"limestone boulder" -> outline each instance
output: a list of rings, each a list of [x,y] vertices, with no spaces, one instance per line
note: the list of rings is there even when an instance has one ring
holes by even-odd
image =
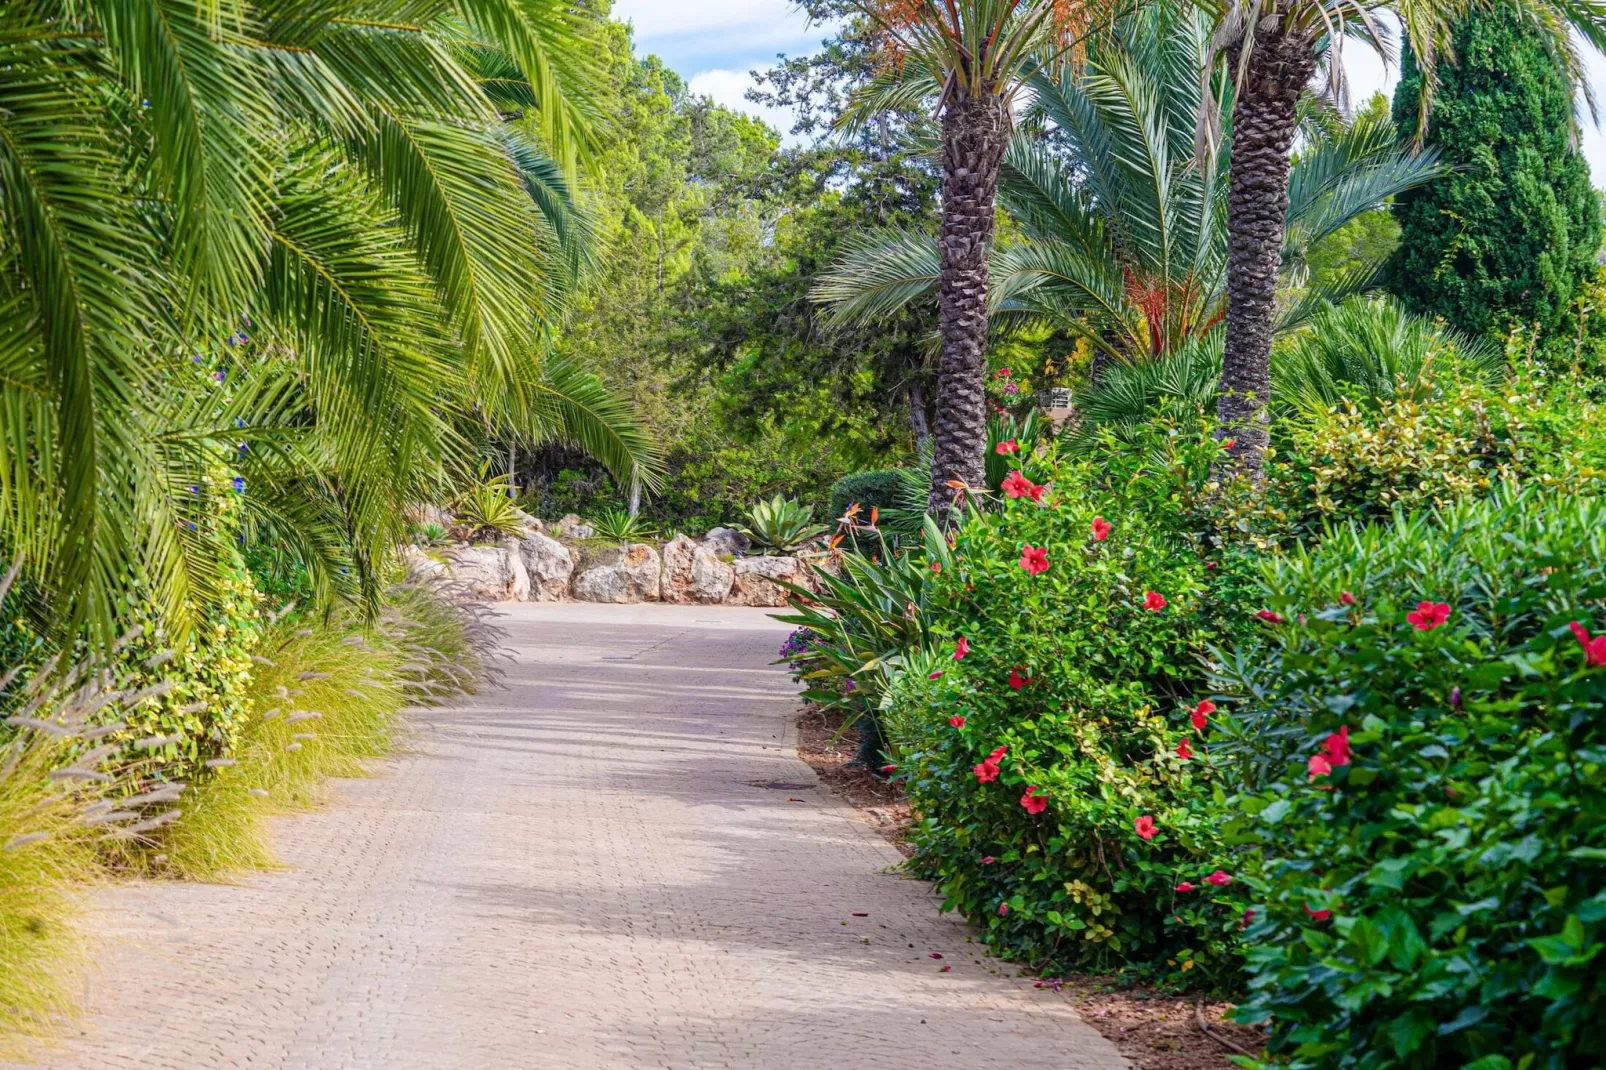
[[[504,546],[484,545],[464,545],[454,547],[446,551],[449,573],[453,581],[464,586],[476,597],[494,601],[505,601],[512,595],[513,575],[509,551]]]
[[[739,556],[751,550],[751,541],[745,534],[730,528],[716,527],[707,532],[702,544],[716,555]]]
[[[809,583],[808,568],[799,558],[787,556],[762,556],[739,559],[733,563],[733,581],[728,600],[730,604],[751,606],[778,607],[786,605],[789,593],[773,581],[779,580],[805,586]]]
[[[728,595],[734,579],[734,569],[709,548],[684,535],[680,535],[663,547],[662,578],[661,582],[662,598],[665,602],[713,604],[723,602]]]
[[[597,555],[595,564],[590,564],[574,578],[573,590],[576,599],[592,602],[627,603],[659,600],[662,568],[658,552],[650,545],[637,543],[613,548],[615,552]]]
[[[443,578],[446,574],[447,568],[445,563],[431,556],[421,546],[409,545],[402,550],[401,555],[408,574],[412,577],[427,579]]]
[[[531,600],[531,582],[529,574],[523,562],[519,538],[509,537],[503,541],[503,547],[508,553],[509,568],[511,579],[509,594],[512,600],[523,602]]]
[[[538,532],[528,532],[519,542],[519,555],[529,580],[529,599],[538,602],[560,601],[568,598],[576,562],[573,552],[555,539]]]
[[[558,521],[554,528],[559,538],[570,540],[581,540],[593,538],[596,533],[593,527],[587,524],[577,514],[568,514]]]

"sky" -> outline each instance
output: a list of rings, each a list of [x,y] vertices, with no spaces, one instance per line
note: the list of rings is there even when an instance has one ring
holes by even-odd
[[[830,28],[810,24],[791,0],[615,0],[614,17],[633,23],[638,51],[655,53],[688,81],[692,91],[726,106],[763,118],[785,135],[792,122],[786,113],[760,107],[745,100],[744,93],[752,84],[749,71],[771,67],[777,54],[800,55],[815,51]],[[1346,63],[1357,102],[1377,91],[1392,93],[1397,72],[1384,70],[1381,60],[1363,46],[1353,44],[1346,52]],[[1606,133],[1582,112],[1582,144],[1596,187],[1606,187]],[[1606,59],[1585,49],[1588,60],[1589,80],[1601,102],[1602,122],[1606,125]]]

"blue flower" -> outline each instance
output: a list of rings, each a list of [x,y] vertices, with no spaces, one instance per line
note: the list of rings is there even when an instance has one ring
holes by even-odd
[[[193,531],[197,530],[197,526],[196,522],[192,521],[187,521],[187,526],[189,530]]]
[[[232,481],[232,486],[235,491],[243,494],[245,490],[245,482],[243,477],[236,476]]]
[[[226,371],[221,369],[213,371],[211,377],[220,384],[226,380]]]
[[[198,365],[202,364],[204,361],[204,356],[198,353],[192,356],[192,363]]]
[[[245,423],[243,418],[237,417],[235,419],[235,426],[238,428],[245,428]]]
[[[198,496],[200,492],[200,487],[196,484],[192,484],[189,488],[191,494]]]
[[[245,442],[240,442],[238,445],[238,453],[242,456],[246,454],[248,447]]]

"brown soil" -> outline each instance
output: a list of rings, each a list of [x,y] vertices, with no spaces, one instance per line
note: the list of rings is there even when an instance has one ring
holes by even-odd
[[[1263,1050],[1264,1038],[1259,1030],[1226,1021],[1233,1004],[1165,994],[1151,989],[1126,986],[1107,978],[1078,976],[1040,981],[1040,986],[1068,997],[1083,1018],[1109,1040],[1139,1070],[1234,1070],[1230,1057],[1239,1052],[1254,1054]],[[840,719],[812,705],[801,708],[798,715],[799,755],[834,793],[845,799],[906,856],[913,854],[907,836],[911,810],[900,789],[861,767],[850,765],[859,741],[855,728],[842,729]],[[1210,1027],[1210,1034],[1199,1027],[1200,1017]],[[1218,1037],[1236,1044],[1236,1050],[1222,1043]]]

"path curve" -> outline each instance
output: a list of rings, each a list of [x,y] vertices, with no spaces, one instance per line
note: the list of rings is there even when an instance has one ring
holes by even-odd
[[[760,612],[726,607],[508,605],[504,618],[518,659],[504,691],[425,716],[411,750],[372,779],[341,782],[334,805],[276,822],[276,847],[289,868],[233,886],[141,884],[112,889],[102,900],[107,945],[80,1032],[42,1060],[44,1066],[88,1070],[231,1067],[388,1070],[556,1070],[563,1068],[1053,1068],[1111,1070],[1128,1064],[1057,995],[990,973],[960,921],[940,914],[928,886],[892,873],[901,856],[822,787],[796,755],[791,684],[770,662],[785,630]]]

